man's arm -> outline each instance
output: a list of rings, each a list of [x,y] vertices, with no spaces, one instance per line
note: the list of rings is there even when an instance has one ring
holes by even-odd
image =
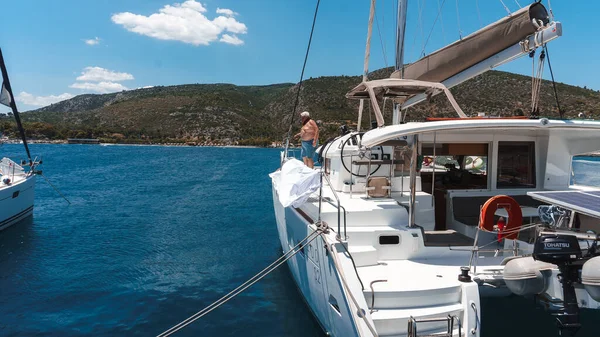
[[[316,146],[317,140],[318,142],[319,134],[319,128],[315,121],[313,120],[311,120],[313,127],[315,130],[313,141],[313,146]]]

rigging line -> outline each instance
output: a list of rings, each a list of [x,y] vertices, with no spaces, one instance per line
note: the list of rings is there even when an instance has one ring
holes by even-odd
[[[417,1],[418,9],[418,13],[419,13],[418,17],[415,31],[419,30],[420,29],[421,19],[420,21],[421,15],[421,1],[419,0]],[[408,54],[410,55],[410,51],[411,53],[413,49],[416,48],[416,41],[418,34],[415,33],[414,36],[412,45]],[[417,55],[417,61],[419,57]],[[405,64],[407,63],[405,62],[404,62]]]
[[[440,21],[442,33],[443,41],[444,41],[444,45],[446,45],[446,38],[444,26],[443,19],[443,15],[440,15]],[[438,10],[441,12],[442,9],[440,5],[440,0],[437,0],[438,6]]]
[[[548,4],[550,16],[550,20],[553,21],[554,21],[554,16],[550,0],[548,0]]]
[[[399,1],[396,1],[392,0],[393,10],[392,14],[393,13],[398,13],[398,11]],[[398,15],[394,15],[394,27],[398,27]]]
[[[548,63],[552,81],[555,97],[560,117],[562,119],[564,118],[563,113],[563,112],[560,107],[560,103],[557,90],[555,81],[552,68],[548,50],[547,45],[543,45],[545,50]]]
[[[377,15],[375,12],[375,18],[377,30],[379,37],[383,55],[385,65],[386,69],[388,66],[385,43],[382,37],[382,36]],[[383,27],[383,22],[382,24]],[[382,20],[383,21],[383,17]]]
[[[421,42],[421,49],[424,50],[425,48],[425,41],[423,27],[424,29],[423,19],[423,15],[422,15],[426,5],[426,0],[423,0],[423,3],[420,9],[419,10],[419,19],[420,23],[419,24],[420,28]],[[421,56],[422,55],[419,55],[419,59]]]
[[[263,278],[282,264],[294,256],[315,239],[320,236],[322,229],[318,228],[301,241],[295,246],[271,264],[229,293],[200,311],[174,326],[160,334],[156,337],[166,337],[171,335],[197,320],[228,301],[254,284]]]
[[[503,6],[509,15],[511,14],[511,12],[509,8],[507,7],[503,1],[504,0],[499,0],[500,2]]]
[[[432,27],[426,40],[422,50],[421,53],[422,56],[425,56],[425,47],[426,47],[434,29],[437,22],[441,15],[441,10],[446,0],[443,0],[441,6],[438,10],[438,13],[435,19]],[[439,5],[439,0],[438,3]]]
[[[298,85],[298,89],[295,100],[293,109],[291,113],[291,117],[290,124],[287,136],[286,149],[287,154],[287,146],[288,146],[294,121],[294,116],[296,113],[297,106],[298,106],[301,89],[302,87],[304,74],[308,58],[312,40],[313,35],[320,3],[320,0],[317,0],[316,6],[313,19],[311,30],[308,43],[303,65],[301,73],[300,80]]]
[[[532,94],[532,110],[531,114],[537,116],[539,111],[539,103],[541,88],[543,74],[545,57],[545,52],[543,49],[540,54],[537,72],[535,76],[535,86],[534,91]],[[535,58],[534,61],[535,63]]]
[[[381,6],[384,10],[382,10],[381,19],[382,17],[381,24],[381,28],[383,32],[382,35],[384,43],[384,50],[387,50],[387,47],[385,42],[386,40],[386,33],[385,16],[385,0],[382,0],[381,2]],[[378,31],[379,29],[379,23],[377,23],[378,25]]]
[[[481,17],[480,10],[478,2],[478,0],[476,0],[476,8],[478,16],[479,23],[481,28],[483,27],[483,22]]]
[[[530,114],[534,111],[535,91],[535,49],[530,53],[530,57],[532,58],[532,86],[531,91],[532,95],[531,102],[531,109]]]
[[[519,0],[515,0],[515,1],[519,8],[523,8],[522,7],[518,1]]]
[[[459,0],[456,0],[456,5],[457,21],[458,31],[460,40],[462,40],[462,33],[460,25],[459,5]]]

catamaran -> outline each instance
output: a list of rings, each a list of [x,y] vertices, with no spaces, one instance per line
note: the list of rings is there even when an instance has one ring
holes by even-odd
[[[305,167],[285,150],[281,155],[281,167],[272,174],[274,211],[283,252],[295,254],[287,261],[294,279],[308,306],[326,333],[332,336],[481,336],[485,329],[481,324],[481,298],[515,295],[533,297],[555,315],[559,332],[575,334],[585,322],[578,316],[581,308],[600,309],[600,252],[597,247],[600,230],[600,189],[571,184],[571,163],[574,156],[600,150],[600,121],[524,117],[502,118],[487,116],[468,117],[447,89],[508,61],[543,50],[547,43],[562,35],[562,25],[552,17],[541,3],[536,2],[474,33],[411,64],[403,65],[403,46],[407,1],[399,0],[398,12],[396,70],[389,78],[370,81],[366,78],[346,95],[350,99],[357,99],[369,104],[378,126],[366,131],[344,132],[320,147],[321,166],[314,170]],[[406,109],[438,94],[444,97],[454,114],[452,118],[431,118],[423,122],[407,122]],[[394,103],[393,123],[386,126],[381,109],[383,99]]]
[[[36,176],[36,166],[40,163],[36,160],[32,160],[24,131],[16,105],[10,84],[3,56],[0,49],[0,69],[4,80],[2,86],[0,97],[0,103],[11,108],[17,124],[29,161],[19,164],[12,160],[5,157],[0,160],[0,231],[12,225],[20,222],[33,215],[34,201],[34,195]],[[27,171],[25,167],[29,168]]]

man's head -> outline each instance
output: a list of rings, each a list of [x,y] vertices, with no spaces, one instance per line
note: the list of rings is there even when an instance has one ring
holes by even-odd
[[[301,120],[303,123],[304,124],[309,118],[310,120],[310,115],[308,111],[303,111],[305,112],[300,113]]]

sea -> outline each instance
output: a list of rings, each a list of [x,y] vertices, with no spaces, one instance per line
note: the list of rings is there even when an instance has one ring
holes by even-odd
[[[155,336],[220,298],[279,257],[281,253],[272,205],[271,184],[268,174],[278,167],[280,150],[256,148],[134,146],[31,144],[31,153],[43,159],[43,177],[38,175],[34,219],[0,232],[0,336]],[[325,336],[298,291],[285,264],[240,295],[179,332],[174,336],[287,336],[292,337]],[[556,336],[553,318],[531,301],[516,297],[482,301],[484,337],[517,336]],[[586,157],[574,161],[574,182],[600,186],[600,158]],[[582,317],[584,327],[577,336],[598,336],[598,313],[584,311]],[[22,145],[6,144],[0,148],[0,157],[25,158]],[[59,190],[72,204],[67,203],[52,186]]]

